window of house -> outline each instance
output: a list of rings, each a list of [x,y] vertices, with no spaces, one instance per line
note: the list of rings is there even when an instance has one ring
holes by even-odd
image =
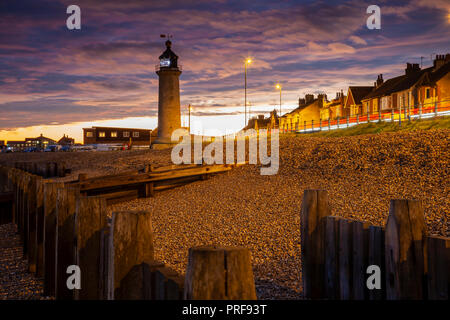
[[[139,132],[133,132],[133,137],[139,137]]]
[[[117,137],[117,131],[112,131],[111,133],[111,137]]]
[[[89,131],[87,132],[86,133],[86,137],[93,137],[93,132]]]
[[[128,132],[123,132],[123,137],[129,137],[130,135],[130,133]]]
[[[105,132],[99,132],[99,137],[105,137]]]
[[[429,99],[430,97],[430,88],[427,88],[426,91],[426,99]]]

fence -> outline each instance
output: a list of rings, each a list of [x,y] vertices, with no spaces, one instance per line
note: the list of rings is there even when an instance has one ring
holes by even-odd
[[[145,299],[166,300],[189,299],[257,299],[248,249],[236,247],[223,248],[210,246],[189,248],[189,261],[185,277],[154,259],[153,237],[150,212],[113,212],[109,218],[105,198],[96,196],[88,197],[81,194],[79,185],[52,181],[19,169],[0,166],[0,200],[6,194],[2,203],[8,203],[8,210],[1,211],[2,223],[12,222],[16,224],[23,244],[24,255],[28,260],[28,270],[44,280],[44,294],[59,299],[89,300],[94,299]],[[81,273],[80,289],[69,290],[68,284],[70,275],[70,266],[79,266]]]
[[[326,191],[318,190],[306,190],[303,198],[301,214],[301,244],[303,287],[305,297],[310,299],[375,300],[386,299],[390,300],[405,299],[413,299],[448,300],[450,284],[450,238],[437,237],[427,235],[421,202],[413,200],[391,200],[388,219],[384,227],[371,225],[367,223],[332,216]],[[379,266],[381,273],[381,288],[370,290],[367,284],[367,268],[372,265]]]
[[[387,112],[382,112],[382,109],[378,112],[368,113],[361,115],[342,117],[338,117],[335,119],[324,119],[307,121],[303,121],[303,123],[298,123],[294,126],[293,124],[288,124],[289,128],[284,128],[281,130],[283,133],[290,132],[308,133],[325,130],[331,130],[348,127],[359,124],[380,121],[384,121],[399,122],[407,120],[446,115],[450,115],[450,100],[443,100],[433,103],[421,104],[417,105],[412,108],[407,107],[401,110],[394,110]]]

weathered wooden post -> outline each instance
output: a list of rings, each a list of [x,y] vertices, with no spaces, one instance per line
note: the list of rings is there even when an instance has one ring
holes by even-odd
[[[115,299],[122,300],[180,300],[183,298],[184,278],[173,270],[167,267],[162,263],[156,261],[151,263],[144,263],[133,266],[127,274],[121,281],[120,286],[115,293]]]
[[[322,131],[322,120],[320,117],[319,122],[319,130]]]
[[[331,215],[331,210],[329,206],[327,190],[305,190],[303,197],[301,211],[301,250],[302,272],[303,293],[305,297],[313,299],[323,298],[323,240],[321,232],[320,220],[325,217]]]
[[[311,123],[311,132],[314,132],[314,121],[312,118]]]
[[[114,299],[116,289],[120,291],[120,284],[122,280],[130,271],[133,266],[143,263],[151,263],[154,259],[153,234],[152,232],[151,213],[146,211],[134,212],[113,212],[109,233],[108,258],[108,280],[106,292],[107,292],[107,299]]]
[[[351,293],[351,300],[364,300],[365,296],[364,292],[365,292],[366,283],[365,280],[366,276],[365,259],[365,248],[367,245],[364,238],[364,227],[365,223],[358,221],[352,221],[350,226],[351,230],[351,262],[352,260],[351,269],[352,284]]]
[[[57,235],[58,225],[56,209],[57,207],[57,199],[58,189],[62,189],[64,187],[64,183],[61,182],[57,183],[46,183],[44,186],[44,237],[43,241],[44,245],[43,250],[44,272],[44,294],[48,296],[55,296],[56,294],[57,257]]]
[[[434,111],[436,117],[438,113],[438,103],[436,99],[435,104],[435,106]]]
[[[22,199],[23,207],[22,218],[23,223],[21,233],[23,244],[23,250],[24,256],[28,256],[28,249],[29,227],[29,203],[30,193],[31,175],[24,171],[23,176],[23,195]]]
[[[320,222],[320,226],[323,239],[323,253],[322,251],[323,259],[323,269],[322,278],[320,282],[312,284],[314,286],[321,286],[323,289],[323,298],[335,300],[339,298],[339,285],[338,262],[338,221],[338,217],[332,216],[325,216]]]
[[[356,121],[358,125],[359,123],[359,114],[356,115]]]
[[[40,278],[44,277],[44,238],[45,226],[44,203],[44,187],[47,182],[40,176],[37,181],[36,196],[36,275]]]
[[[379,267],[381,271],[381,289],[375,289],[369,290],[366,285],[365,287],[367,293],[366,295],[369,300],[380,300],[385,299],[386,292],[385,283],[385,249],[385,232],[382,227],[378,226],[368,225],[364,224],[364,229],[366,240],[367,245],[366,250],[366,264],[365,268],[371,265],[375,265]]]
[[[352,293],[352,269],[351,271],[352,263],[352,257],[351,228],[350,230],[351,222],[348,220],[341,218],[337,220],[338,238],[337,236],[338,244],[337,250],[338,258],[338,273],[338,280],[339,278],[338,287],[339,288],[338,295],[338,299],[343,300],[350,300]]]
[[[76,263],[82,272],[81,283],[81,290],[75,290],[75,298],[83,300],[99,300],[104,299],[102,289],[104,285],[102,282],[103,278],[99,267],[101,264],[101,230],[106,227],[107,215],[106,199],[101,197],[81,197],[77,199],[75,218],[76,254]]]
[[[186,273],[184,293],[184,299],[189,300],[256,300],[256,294],[253,274],[251,264],[250,253],[248,249],[239,247],[225,247],[205,246],[190,248],[189,251],[188,264]]]
[[[449,300],[450,276],[450,238],[430,236],[427,240],[428,271],[427,279],[428,299],[431,300]]]
[[[339,129],[340,122],[340,118],[338,115],[337,120],[337,128]]]
[[[426,230],[421,202],[414,200],[391,200],[389,214],[386,226],[385,235],[386,269],[387,276],[386,281],[387,295],[387,299],[391,300],[402,299],[423,299],[425,290],[424,285],[424,276],[427,269],[426,260]]]
[[[330,118],[328,118],[328,132],[330,129]]]
[[[38,186],[43,178],[35,175],[30,175],[29,195],[28,202],[28,268],[29,272],[34,273],[36,272],[37,254],[37,211],[38,205],[37,201],[38,193]]]
[[[347,116],[346,121],[347,129],[349,126],[349,116]]]
[[[75,221],[76,201],[80,194],[78,188],[70,187],[66,187],[57,191],[57,205],[56,210],[58,227],[57,234],[57,273],[56,296],[57,299],[73,299],[74,291],[67,289],[66,281],[68,276],[66,272],[68,267],[76,264],[75,255]]]

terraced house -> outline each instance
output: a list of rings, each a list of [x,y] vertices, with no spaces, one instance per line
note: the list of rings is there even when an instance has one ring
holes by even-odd
[[[345,112],[348,116],[353,117],[358,115],[362,116],[367,114],[367,109],[362,107],[362,99],[370,93],[374,88],[374,86],[350,86],[348,89],[347,96],[345,100],[344,107]]]
[[[425,109],[433,109],[445,105],[449,105],[450,95],[450,54],[444,55],[437,55],[432,67],[421,69],[419,64],[412,64],[408,63],[405,70],[405,74],[385,81],[383,81],[382,75],[379,75],[373,91],[361,99],[363,110],[372,115],[388,112],[402,112],[406,114],[416,114],[425,111]]]
[[[320,111],[323,106],[324,100],[326,103],[326,95],[322,94],[319,94],[316,99],[315,99],[313,94],[307,94],[304,99],[300,98],[298,107],[290,112],[285,114],[279,118],[280,124],[280,130],[284,131],[293,131],[301,129],[305,123],[309,124],[313,121],[318,123],[320,119]]]

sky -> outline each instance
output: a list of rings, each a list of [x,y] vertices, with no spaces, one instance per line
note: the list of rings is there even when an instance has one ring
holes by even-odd
[[[266,114],[275,108],[279,109],[279,93],[274,87],[278,81],[282,86],[282,113],[297,107],[298,99],[308,93],[326,93],[329,99],[352,85],[372,85],[380,72],[386,79],[402,74],[407,62],[422,63],[424,67],[431,65],[434,54],[450,53],[450,0],[360,1],[218,0],[155,1],[149,0],[0,0],[0,140],[17,140],[41,134],[58,140],[65,133],[82,142],[82,128],[97,125],[145,128],[157,127],[158,79],[155,70],[159,55],[166,49],[160,34],[173,34],[172,49],[178,56],[183,71],[180,77],[182,124],[187,125],[187,104],[194,106],[191,121],[194,132],[207,134],[237,131],[244,126],[244,62],[247,57],[253,58],[247,76],[248,96],[250,115]],[[81,30],[70,30],[66,27],[67,7],[76,3],[81,9]],[[381,9],[381,30],[368,30],[366,7],[376,3]]]

